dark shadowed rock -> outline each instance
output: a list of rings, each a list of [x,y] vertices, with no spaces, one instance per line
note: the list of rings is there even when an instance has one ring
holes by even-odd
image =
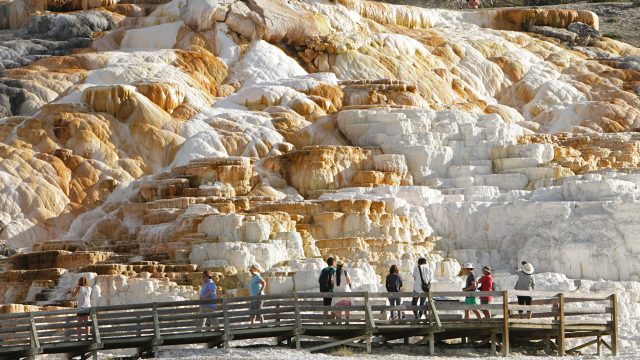
[[[112,28],[113,22],[110,16],[104,13],[93,11],[82,12],[70,14],[48,14],[41,16],[35,16],[30,19],[25,28],[27,34],[34,35],[41,37],[58,40],[64,40],[81,37],[90,38],[95,31],[105,31]]]
[[[577,42],[584,45],[589,45],[600,39],[602,35],[599,31],[591,26],[581,22],[574,22],[568,25],[567,30],[574,33],[578,35]]]

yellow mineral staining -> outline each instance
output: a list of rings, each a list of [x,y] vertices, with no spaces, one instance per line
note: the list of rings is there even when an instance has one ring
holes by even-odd
[[[179,51],[175,54],[179,55],[173,64],[191,76],[200,87],[209,91],[212,96],[217,96],[217,86],[221,84],[227,75],[227,67],[222,61],[207,51]]]
[[[489,27],[501,30],[527,31],[529,27],[534,25],[541,26],[548,26],[562,28],[566,28],[571,22],[581,22],[598,29],[599,24],[597,15],[594,12],[577,10],[551,9],[514,9],[503,9],[486,11],[486,13],[494,15]]]
[[[297,45],[305,43],[308,37],[321,36],[329,33],[329,28],[323,17],[318,16],[311,12],[305,10],[282,0],[253,0],[251,6],[253,10],[261,17],[262,24],[256,26],[256,35],[260,35],[264,39],[271,42],[280,42]]]
[[[624,170],[630,170],[637,169],[640,165],[640,133],[608,134],[589,134],[585,135],[568,133],[557,133],[559,134],[529,135],[521,138],[520,143],[546,143],[554,145],[554,157],[553,162],[570,169],[577,174],[609,169]]]
[[[185,101],[185,96],[184,91],[177,84],[167,83],[139,83],[134,85],[139,92],[151,100],[151,101],[170,114]]]
[[[384,184],[389,185],[397,185],[410,183],[405,174],[392,171],[381,171],[381,169],[375,169],[373,162],[373,156],[381,152],[376,149],[363,149],[358,147],[336,146],[310,146],[299,150],[293,151],[273,159],[269,159],[272,164],[271,169],[281,174],[288,184],[294,187],[305,197],[313,197],[328,190],[336,190],[343,187],[356,186],[372,187]]]

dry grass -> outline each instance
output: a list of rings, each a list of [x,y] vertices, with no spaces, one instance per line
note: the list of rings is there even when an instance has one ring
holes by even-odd
[[[348,346],[341,346],[329,352],[328,354],[334,356],[340,356],[344,357],[349,356],[353,356],[354,354],[353,348]]]

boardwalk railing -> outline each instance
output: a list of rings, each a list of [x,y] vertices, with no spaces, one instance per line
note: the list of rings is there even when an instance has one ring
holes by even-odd
[[[494,352],[499,347],[505,356],[509,354],[510,341],[543,341],[549,350],[561,356],[595,345],[600,355],[604,346],[617,356],[617,307],[615,295],[582,295],[570,293],[505,291],[501,292],[435,292],[420,295],[426,299],[424,306],[411,305],[410,299],[419,295],[414,293],[302,293],[219,299],[212,301],[184,301],[93,307],[87,321],[79,321],[75,309],[0,315],[0,359],[15,359],[42,354],[65,354],[69,357],[96,357],[99,350],[132,348],[141,354],[157,354],[161,346],[168,345],[203,343],[210,347],[221,346],[229,347],[232,340],[260,338],[275,338],[280,344],[285,342],[299,349],[308,344],[307,351],[317,351],[342,345],[360,347],[370,351],[373,344],[402,339],[407,343],[411,337],[423,337],[417,344],[428,343],[430,355],[435,353],[435,340],[462,338],[483,341],[490,344]],[[465,304],[460,297],[488,297],[494,297],[490,304]],[[570,349],[565,348],[566,338],[595,338]],[[342,305],[323,306],[323,298],[350,301]],[[515,296],[532,296],[532,305],[518,305]],[[475,319],[474,311],[489,313],[492,318]],[[389,306],[388,298],[402,298],[401,305]],[[389,318],[390,311],[399,311],[405,318]],[[90,335],[78,336],[77,331],[89,327]],[[413,313],[424,312],[424,318],[415,319]],[[464,319],[463,312],[469,310],[471,319]],[[611,337],[608,343],[603,336]]]

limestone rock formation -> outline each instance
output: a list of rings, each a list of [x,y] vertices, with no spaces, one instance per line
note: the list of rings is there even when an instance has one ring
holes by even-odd
[[[221,297],[247,295],[249,264],[263,268],[269,294],[315,290],[323,259],[331,254],[345,260],[357,290],[377,291],[390,265],[398,265],[408,287],[414,282],[408,275],[421,255],[436,274],[435,290],[459,289],[460,262],[491,264],[502,287],[512,287],[514,267],[523,259],[535,263],[543,289],[581,291],[617,290],[625,300],[623,327],[631,336],[637,335],[640,270],[640,245],[635,216],[639,210],[640,49],[605,37],[598,32],[598,19],[592,12],[555,9],[503,9],[468,12],[427,9],[362,0],[258,0],[38,1],[14,0],[0,4],[0,174],[0,295],[6,311],[30,311],[28,306],[72,306],[70,290],[81,275],[90,278],[95,305],[196,298],[202,269],[212,270]]]

